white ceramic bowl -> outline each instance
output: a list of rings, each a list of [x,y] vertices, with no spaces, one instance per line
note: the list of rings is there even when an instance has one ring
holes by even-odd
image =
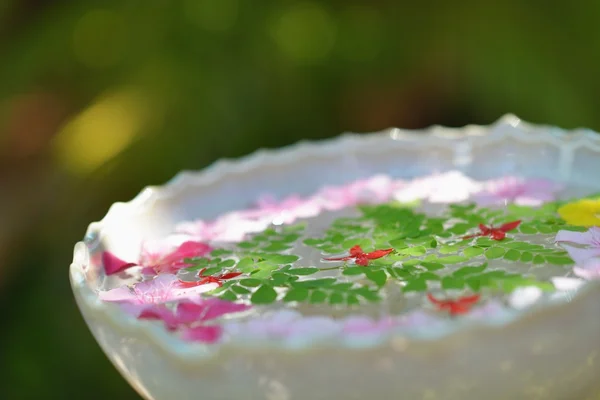
[[[380,173],[402,178],[455,169],[477,179],[509,174],[552,179],[600,191],[600,136],[588,130],[564,131],[557,128],[526,124],[513,116],[507,116],[489,127],[469,126],[457,129],[435,127],[422,131],[389,130],[369,135],[346,134],[334,139],[311,143],[304,142],[278,150],[262,150],[237,161],[219,161],[202,172],[183,172],[163,187],[149,187],[132,201],[113,205],[104,219],[90,225],[84,241],[77,244],[70,270],[70,279],[77,302],[89,327],[106,354],[131,385],[145,398],[158,400],[213,399],[324,400],[347,399],[598,399],[600,390],[600,284],[588,284],[569,302],[532,308],[514,321],[500,325],[466,324],[454,333],[433,339],[397,337],[369,349],[352,349],[342,345],[297,349],[273,348],[259,349],[239,343],[215,349],[207,345],[184,342],[157,325],[136,320],[114,305],[100,301],[97,292],[104,287],[106,278],[97,264],[98,254],[107,249],[129,258],[136,257],[142,238],[151,239],[167,235],[175,223],[190,219],[214,217],[229,210],[241,208],[267,190],[277,195],[312,193],[324,184],[339,184]]]

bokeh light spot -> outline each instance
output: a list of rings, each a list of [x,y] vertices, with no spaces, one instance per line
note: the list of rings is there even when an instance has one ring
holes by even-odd
[[[58,162],[70,172],[76,174],[86,174],[94,170],[124,150],[141,133],[149,114],[149,110],[143,96],[134,90],[128,89],[107,94],[99,98],[96,102],[69,121],[58,134],[53,143],[53,150]]]
[[[76,59],[89,68],[104,68],[116,65],[121,59],[125,50],[126,32],[126,24],[122,17],[114,11],[106,10],[94,10],[85,14],[76,24],[73,34],[73,49]]]
[[[324,59],[330,52],[335,42],[336,32],[336,26],[335,21],[323,7],[316,3],[305,2],[296,4],[285,10],[275,20],[271,28],[271,34],[283,53],[295,61],[310,63]]]
[[[186,0],[184,4],[184,10],[186,15],[190,20],[206,30],[213,31],[226,31],[233,27],[237,18],[239,5],[237,0]]]

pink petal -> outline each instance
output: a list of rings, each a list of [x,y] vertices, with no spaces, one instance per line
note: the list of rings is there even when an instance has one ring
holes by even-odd
[[[217,342],[221,338],[223,330],[222,327],[215,325],[209,326],[201,326],[190,328],[185,329],[182,333],[182,337],[184,340],[198,342],[209,343],[209,344]]]
[[[593,235],[590,229],[586,232],[580,232],[561,230],[556,234],[555,242],[569,242],[582,245],[594,245],[593,239]]]
[[[584,263],[582,267],[574,267],[573,272],[578,276],[585,279],[590,280],[600,279],[600,259],[595,258],[591,259]]]
[[[130,288],[126,286],[121,287],[117,288],[106,291],[100,291],[98,295],[101,300],[111,302],[115,302],[136,301],[137,297]]]
[[[187,241],[182,244],[174,251],[166,256],[164,260],[164,264],[170,264],[183,261],[183,259],[187,258],[202,257],[208,254],[212,249],[210,246],[203,242]]]
[[[102,262],[106,275],[112,275],[120,272],[126,269],[137,265],[134,263],[129,263],[122,260],[110,252],[104,251],[102,254]]]
[[[600,256],[600,248],[596,247],[588,248],[580,248],[567,245],[563,243],[562,247],[568,252],[570,256],[576,264],[582,265],[592,258]]]

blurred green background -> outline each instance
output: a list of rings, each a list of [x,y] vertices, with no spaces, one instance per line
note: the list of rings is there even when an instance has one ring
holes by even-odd
[[[89,398],[138,399],[100,351],[75,307],[66,275],[74,243],[82,237],[89,221],[100,219],[112,202],[133,198],[145,185],[163,183],[181,169],[200,169],[221,157],[237,157],[261,147],[276,147],[297,141],[332,136],[344,131],[367,132],[393,126],[416,128],[437,124],[457,126],[469,123],[490,123],[509,111],[527,120],[563,126],[600,128],[600,113],[594,108],[600,92],[600,31],[597,27],[600,2],[584,1],[556,9],[544,1],[504,0],[500,5],[482,2],[351,0],[312,1],[270,0],[108,0],[100,1],[0,0],[0,308],[3,323],[0,332],[0,397],[4,399],[56,399]]]

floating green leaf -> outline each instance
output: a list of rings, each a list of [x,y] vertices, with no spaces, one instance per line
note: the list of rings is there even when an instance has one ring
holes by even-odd
[[[286,294],[283,299],[284,302],[289,302],[293,301],[300,302],[304,301],[308,298],[309,294],[309,290],[305,288],[290,288]]]
[[[465,282],[463,279],[451,276],[447,276],[443,278],[442,279],[442,288],[446,290],[455,289],[460,289],[464,288],[465,284]]]
[[[451,255],[453,256],[449,256],[438,258],[438,262],[445,264],[454,264],[463,262],[468,260],[468,258],[463,256],[457,255]]]
[[[343,269],[342,274],[348,276],[353,276],[362,274],[366,271],[365,267],[348,267]]]
[[[500,258],[504,255],[506,251],[504,248],[498,247],[490,247],[492,248],[488,248],[485,252],[485,257],[489,259],[495,259]]]
[[[387,280],[387,274],[383,271],[379,270],[375,271],[368,269],[367,269],[365,273],[365,276],[370,280],[380,287],[384,286]]]
[[[466,276],[469,275],[477,274],[482,272],[487,268],[487,264],[482,264],[484,265],[476,266],[467,266],[457,269],[459,270],[454,271],[452,275],[455,277],[461,277],[461,278]]]
[[[239,282],[239,284],[247,287],[255,287],[259,286],[262,282],[261,280],[251,278],[247,278],[245,279],[241,279]]]
[[[424,261],[419,264],[429,271],[435,271],[440,270],[446,268],[442,263],[436,262],[428,262]]]
[[[315,273],[319,271],[319,268],[313,267],[303,267],[301,268],[293,268],[286,271],[290,274],[295,275],[310,275]]]
[[[409,281],[408,282],[403,288],[403,292],[412,292],[410,291],[421,292],[427,290],[427,282],[426,280],[419,277],[420,278],[413,279]]]
[[[471,258],[476,257],[481,255],[485,252],[484,248],[472,246],[463,249],[463,253],[465,257]]]
[[[509,249],[504,255],[504,259],[510,261],[518,261],[521,257],[521,253],[517,250],[513,249]]]
[[[277,298],[277,294],[275,290],[271,286],[263,284],[253,293],[250,300],[254,304],[260,305],[263,304],[270,304],[274,302]]]
[[[318,304],[323,303],[326,301],[328,296],[327,293],[321,290],[313,290],[308,301],[313,304]]]
[[[398,254],[403,254],[411,256],[420,256],[425,255],[427,251],[425,247],[423,246],[417,246],[413,247],[409,247],[402,249],[398,250]]]
[[[345,299],[343,294],[338,292],[334,292],[330,295],[329,300],[329,304],[333,305],[340,304],[344,303]]]

